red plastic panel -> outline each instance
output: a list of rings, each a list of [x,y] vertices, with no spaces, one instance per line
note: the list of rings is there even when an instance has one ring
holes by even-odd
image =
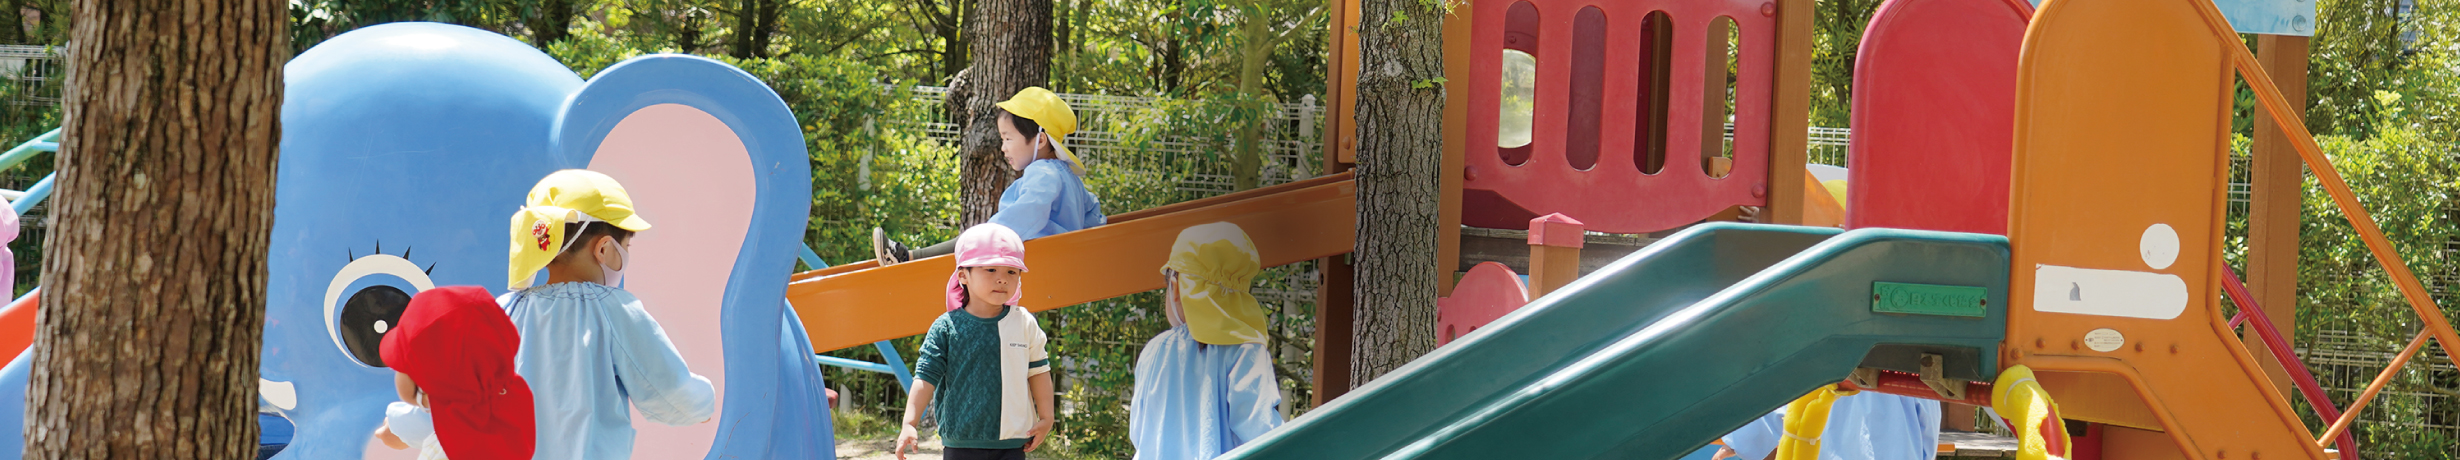
[[[1863,35],[1856,65],[1852,114],[1853,138],[1849,148],[1847,228],[1884,227],[1999,234],[2007,233],[2017,62],[2031,8],[2021,0],[1892,0],[1881,6]]]
[[[1642,233],[1687,225],[1735,205],[1764,205],[1775,38],[1774,5],[1764,0],[1653,0],[1631,1],[1569,0],[1477,0],[1473,2],[1472,75],[1467,87],[1469,102],[1463,223],[1477,227],[1517,229],[1539,214],[1563,213],[1587,222],[1592,230],[1617,233]],[[1673,157],[1659,174],[1643,174],[1633,155],[1596,155],[1596,165],[1583,172],[1567,155],[1571,126],[1577,19],[1584,7],[1601,10],[1606,23],[1602,63],[1602,111],[1595,126],[1642,126],[1643,111],[1654,111],[1656,104],[1642,105],[1643,75],[1666,78],[1664,129],[1602,129],[1596,140],[1597,152],[1636,152],[1643,133],[1663,133],[1663,150]],[[1728,16],[1742,29],[1736,88],[1736,162],[1730,178],[1710,178],[1692,155],[1720,139],[1702,139],[1704,103],[1705,87],[1704,75],[1712,45],[1706,34],[1710,21]],[[1509,165],[1497,145],[1502,50],[1506,49],[1511,17],[1536,19],[1537,76],[1533,141],[1525,164]],[[1655,12],[1665,12],[1669,53],[1661,58],[1650,55],[1654,44],[1644,45],[1644,18]],[[1643,60],[1667,62],[1666,69],[1642,68]],[[1509,14],[1523,5],[1536,14]],[[1713,46],[1722,51],[1723,36]]]
[[[1572,167],[1579,170],[1589,170],[1595,166],[1600,152],[1601,114],[1603,106],[1604,46],[1608,30],[1606,17],[1601,9],[1592,6],[1580,9],[1575,19],[1570,82],[1570,101],[1567,118],[1569,125],[1566,141],[1566,156]]]
[[[1485,262],[1477,265],[1467,272],[1453,290],[1451,297],[1439,299],[1438,313],[1439,345],[1447,343],[1467,334],[1527,304],[1528,298],[1526,287],[1522,280],[1506,266],[1495,262]]]

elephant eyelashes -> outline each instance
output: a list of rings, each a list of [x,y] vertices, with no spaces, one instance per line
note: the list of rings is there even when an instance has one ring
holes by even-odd
[[[433,265],[423,268],[407,259],[408,251],[399,256],[383,253],[380,247],[376,252],[363,256],[352,254],[350,261],[335,274],[328,287],[323,307],[328,331],[338,349],[364,365],[379,368],[386,367],[380,355],[381,339],[396,325],[412,297],[417,293],[434,287],[429,275]]]

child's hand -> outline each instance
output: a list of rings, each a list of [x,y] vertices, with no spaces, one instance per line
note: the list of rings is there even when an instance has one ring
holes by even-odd
[[[1022,449],[1026,452],[1030,452],[1034,450],[1048,439],[1048,435],[1053,426],[1052,421],[1046,418],[1037,423],[1029,432],[1029,443]]]
[[[895,455],[900,460],[904,460],[906,454],[910,449],[920,453],[917,445],[918,439],[917,429],[911,424],[903,425],[899,434],[896,440]]]
[[[388,447],[395,450],[403,450],[409,448],[408,444],[391,432],[389,426],[381,426],[375,433],[375,438]]]

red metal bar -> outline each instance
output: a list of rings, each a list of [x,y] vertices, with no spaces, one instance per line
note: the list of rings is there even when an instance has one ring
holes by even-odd
[[[2248,291],[2234,268],[2222,270],[2224,278],[2223,286],[2240,313],[2231,320],[2231,329],[2235,330],[2238,324],[2252,318],[2253,327],[2262,341],[2291,376],[2297,388],[2305,397],[2321,419],[2334,420],[2341,418],[2341,412],[2329,398],[2311,372],[2302,362],[2298,361],[2287,343]],[[2334,440],[2343,458],[2359,458],[2354,436],[2347,432],[2343,432]]]

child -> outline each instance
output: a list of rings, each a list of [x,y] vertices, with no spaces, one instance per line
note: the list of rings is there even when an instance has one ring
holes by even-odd
[[[377,432],[377,438],[396,450],[419,445],[421,460],[447,458],[445,453],[462,460],[528,460],[532,457],[535,433],[532,394],[525,380],[514,372],[514,357],[521,341],[507,317],[485,290],[471,285],[430,289],[413,297],[396,325],[380,344],[380,356],[396,373],[396,388],[403,400],[389,408],[386,425]]]
[[[1282,397],[1263,330],[1266,324],[1257,300],[1247,291],[1261,269],[1260,257],[1250,238],[1235,224],[1220,222],[1183,229],[1162,272],[1166,279],[1166,309],[1172,328],[1150,340],[1137,358],[1129,434],[1139,460],[1211,459],[1277,428],[1283,421],[1279,409]]]
[[[1892,459],[1927,459],[1936,457],[1941,414],[1939,401],[1872,392],[1862,392],[1837,398],[1830,408],[1823,432],[1812,444],[1818,446],[1817,458],[1836,460]],[[1787,437],[1785,431],[1784,408],[1764,416],[1722,438],[1733,456],[1748,460],[1761,460],[1774,454],[1780,441]]]
[[[661,327],[635,297],[619,288],[628,267],[629,237],[651,226],[641,219],[624,189],[607,175],[584,170],[562,170],[543,178],[528,195],[524,209],[514,215],[509,280],[513,291],[500,300],[522,338],[515,365],[520,374],[548,392],[537,400],[538,459],[630,459],[634,435],[630,411],[635,408],[650,421],[671,425],[684,425],[709,421],[716,409],[714,388],[707,378],[692,373]],[[531,287],[531,281],[542,266],[547,272],[547,285]]]
[[[935,405],[939,410],[939,430],[948,460],[985,459],[1019,460],[1046,440],[1055,416],[1052,383],[1045,346],[1047,338],[1030,312],[1012,304],[1020,297],[1023,253],[1022,239],[1009,229],[997,224],[982,224],[966,230],[956,241],[957,268],[949,280],[946,305],[949,310],[932,324],[922,344],[896,450],[900,459],[916,443],[922,415]]]
[[[1085,171],[1081,161],[1065,147],[1062,139],[1076,129],[1076,118],[1069,106],[1054,93],[1039,87],[1028,87],[997,106],[995,117],[1007,165],[1024,175],[1007,186],[1000,199],[998,211],[987,221],[1010,228],[1026,240],[1102,225],[1106,219],[1098,202],[1081,181]],[[913,250],[888,238],[885,232],[875,227],[873,237],[875,259],[884,266],[916,259],[949,254],[953,241]]]

